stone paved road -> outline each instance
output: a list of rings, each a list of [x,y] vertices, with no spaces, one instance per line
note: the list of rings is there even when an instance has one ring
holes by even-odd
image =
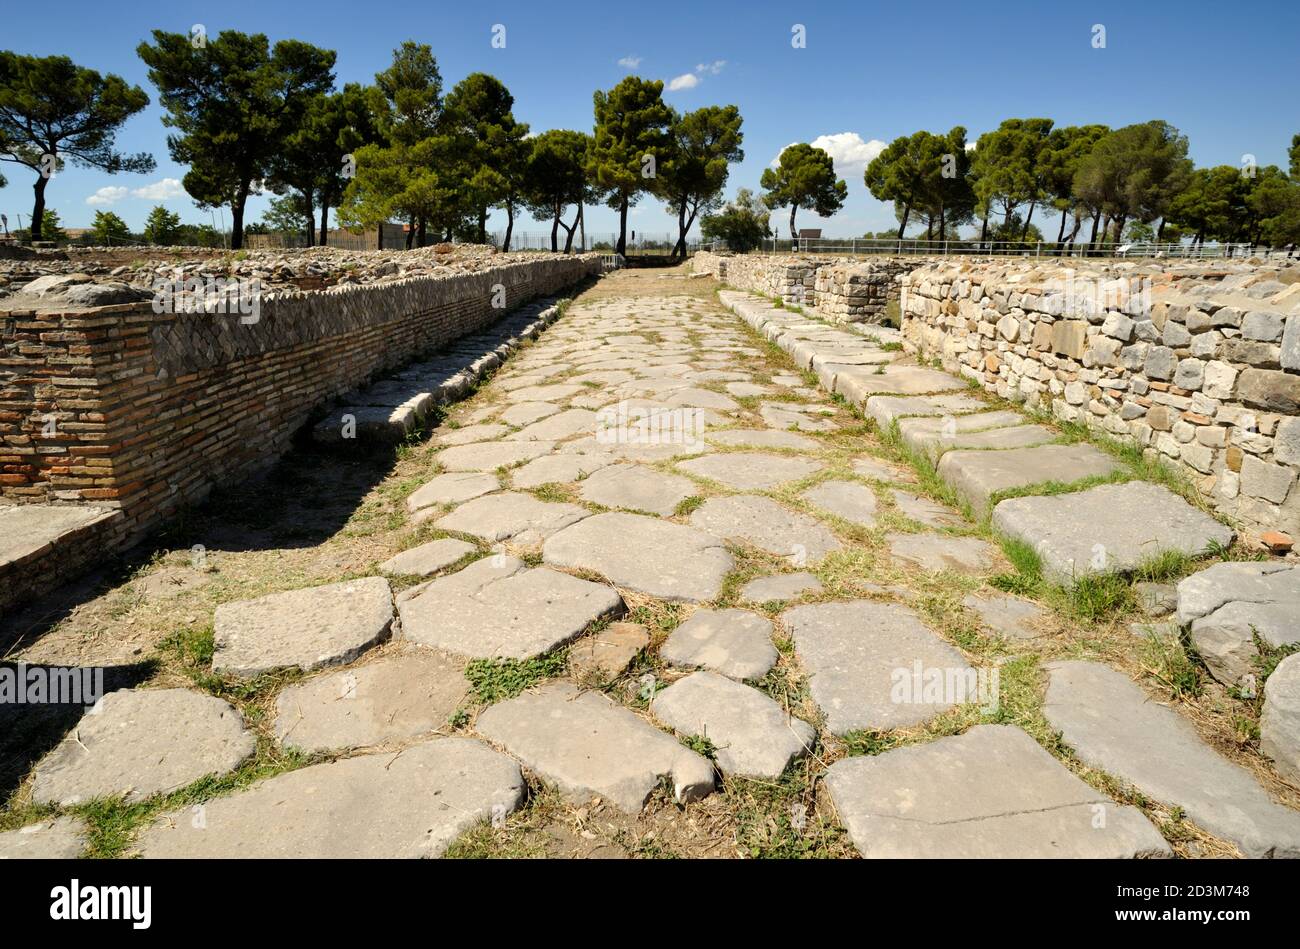
[[[136,797],[185,775],[261,767],[266,777],[206,804],[201,828],[187,810],[150,812],[129,848],[147,855],[341,855],[354,844],[370,855],[522,855],[1143,856],[1297,852],[1297,800],[1257,760],[1228,761],[1196,737],[1192,725],[1156,716],[1153,734],[1221,764],[1247,810],[1235,821],[1210,820],[1222,837],[1171,812],[1193,790],[1176,776],[1161,783],[1155,800],[1112,796],[1105,781],[1053,738],[1062,727],[1092,768],[1129,767],[1132,732],[1078,712],[1118,687],[1108,679],[1051,680],[1060,697],[1044,718],[1045,660],[1103,661],[1136,678],[1138,644],[1122,625],[1082,627],[1051,608],[998,590],[1012,569],[982,523],[949,506],[863,418],[910,421],[902,444],[932,459],[951,447],[973,462],[990,450],[1023,451],[1050,468],[1052,432],[961,392],[960,380],[901,359],[884,327],[871,336],[833,328],[742,294],[713,295],[714,284],[675,272],[619,272],[582,295],[537,342],[521,350],[418,448],[419,476],[391,484],[401,557],[375,556],[371,569],[279,597],[229,596],[215,627],[222,655],[241,642],[251,657],[226,674],[254,676],[274,662],[304,670],[307,678],[251,685],[260,714],[221,718],[222,742],[197,734],[183,761],[144,762],[131,782],[87,748],[37,763],[33,783],[44,788],[56,768],[61,800],[71,804],[111,786]],[[77,827],[46,820],[0,836],[0,854],[64,848]],[[107,709],[97,731],[148,727],[169,712],[144,689],[136,702]],[[229,750],[245,727],[267,739],[251,766]],[[281,757],[279,747],[315,751],[312,762]],[[351,836],[326,843],[324,830],[343,823]],[[1065,453],[1068,463],[1101,467],[1078,450]],[[393,605],[373,588],[391,576]]]

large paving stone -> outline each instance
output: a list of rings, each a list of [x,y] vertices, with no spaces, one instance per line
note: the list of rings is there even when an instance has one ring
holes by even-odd
[[[437,476],[411,494],[407,500],[408,510],[414,512],[433,505],[464,502],[499,489],[500,485],[497,476],[493,474],[473,472],[453,472]]]
[[[977,725],[964,733],[871,756],[851,757],[833,764],[824,781],[836,809],[860,853],[867,858],[1073,858],[1108,859],[1173,855],[1169,846],[1138,808],[1118,805],[1075,776],[1019,728],[1008,725]]]
[[[759,679],[768,672],[777,661],[778,653],[771,640],[772,622],[754,613],[738,609],[714,610],[700,609],[672,632],[660,649],[661,658],[676,666],[691,668],[702,667],[735,679]]]
[[[980,575],[991,571],[997,562],[998,550],[993,545],[974,537],[939,534],[891,534],[886,537],[890,552],[895,557],[914,564],[924,570],[934,572],[946,570],[969,575]]]
[[[835,378],[835,393],[843,395],[856,405],[862,405],[871,395],[882,394],[913,395],[951,391],[966,388],[963,381],[945,372],[919,367],[890,365],[881,373],[865,367],[840,371]]]
[[[1039,553],[1046,577],[1065,584],[1088,573],[1130,570],[1165,550],[1198,556],[1214,544],[1229,545],[1235,533],[1160,485],[1137,481],[1120,484],[1105,484],[1080,492],[1040,497],[1011,498],[995,506],[991,523],[996,531],[1031,545]]]
[[[924,722],[962,700],[974,701],[983,697],[946,690],[940,697],[915,687],[914,674],[919,662],[922,678],[936,670],[946,678],[975,676],[961,654],[922,623],[913,611],[897,605],[862,600],[797,606],[783,613],[780,620],[792,634],[798,654],[809,674],[811,695],[827,718],[827,727],[838,736],[857,730],[901,728]]]
[[[544,402],[527,402],[512,405],[500,413],[500,419],[507,424],[514,426],[525,426],[562,411],[560,406]]]
[[[898,512],[904,516],[930,527],[948,527],[961,526],[966,523],[959,513],[931,499],[906,491],[895,489],[891,492]]]
[[[389,741],[403,740],[444,728],[455,711],[462,706],[469,687],[463,673],[463,663],[423,650],[406,655],[389,656],[351,669],[333,671],[284,689],[277,699],[276,734],[282,744],[309,753],[367,747]]]
[[[510,440],[541,441],[551,441],[555,442],[581,435],[592,435],[596,430],[596,413],[587,409],[576,408],[566,410],[535,422],[506,437]]]
[[[15,830],[0,833],[0,860],[15,859],[74,859],[80,857],[85,847],[86,826],[81,819],[69,816],[44,819]]]
[[[844,481],[827,481],[807,490],[800,496],[805,500],[824,510],[862,527],[872,527],[876,525],[877,502],[875,492],[860,483]]]
[[[1300,654],[1293,654],[1280,662],[1265,682],[1263,707],[1260,724],[1260,746],[1262,753],[1273,760],[1278,772],[1293,782],[1300,783]]]
[[[0,566],[35,556],[119,516],[119,511],[96,507],[25,504],[8,504],[0,507]]]
[[[724,577],[734,568],[734,561],[719,538],[696,529],[646,516],[617,512],[611,512],[590,517],[548,538],[543,547],[543,561],[556,566],[595,571],[617,586],[674,601],[700,602],[712,599],[720,593]]]
[[[709,499],[689,516],[691,525],[716,536],[737,543],[748,543],[769,553],[789,558],[794,565],[802,566],[815,563],[842,546],[831,531],[810,516],[790,511],[768,497],[737,495]]]
[[[671,475],[640,465],[619,464],[604,468],[592,474],[581,483],[581,496],[587,501],[613,508],[624,508],[666,516],[671,515],[681,501],[695,493],[695,483],[684,477]]]
[[[125,690],[108,693],[94,709],[83,717],[73,731],[35,767],[32,800],[38,804],[76,804],[103,797],[123,796],[125,802],[138,802],[156,794],[172,792],[208,775],[220,775],[234,770],[255,751],[255,741],[236,708],[218,698],[185,689]]]
[[[437,444],[444,446],[454,446],[495,440],[511,431],[505,424],[493,423],[482,423],[443,430],[438,431],[435,439]]]
[[[495,555],[477,561],[458,572],[434,580],[406,592],[398,601],[404,638],[473,658],[503,658],[524,659],[544,653],[577,637],[594,621],[622,611],[622,600],[615,589],[545,568],[527,568],[523,561],[511,556]]]
[[[445,538],[426,543],[399,553],[379,566],[382,573],[393,575],[429,576],[457,562],[477,549],[474,545],[455,539]]]
[[[610,681],[623,673],[639,653],[649,645],[650,637],[648,630],[640,624],[628,622],[617,622],[574,643],[569,652],[569,666],[573,678],[581,684],[591,682],[598,684]]]
[[[821,469],[822,465],[818,462],[803,458],[755,452],[731,452],[710,455],[681,462],[676,467],[691,474],[716,481],[738,490],[763,489],[806,477]]]
[[[653,698],[651,713],[683,738],[698,736],[708,738],[714,746],[717,765],[725,775],[761,778],[778,778],[793,760],[806,754],[815,741],[815,729],[807,723],[791,717],[775,701],[756,689],[708,671],[699,671],[679,680]]]
[[[576,481],[614,462],[614,457],[589,454],[570,453],[551,455],[535,459],[513,470],[510,475],[512,485],[516,488],[535,488],[548,483],[564,483]]]
[[[814,451],[820,448],[820,443],[815,440],[793,432],[782,430],[729,429],[708,433],[707,439],[715,444],[729,446],[741,446],[761,448],[782,448],[805,451]]]
[[[873,418],[882,432],[889,430],[894,420],[910,416],[944,416],[987,409],[988,405],[973,396],[959,393],[929,397],[913,396],[873,396],[866,401],[864,408],[867,414]]]
[[[1107,476],[1122,469],[1122,465],[1112,457],[1088,444],[1078,443],[1069,445],[1050,444],[1002,451],[976,450],[947,451],[938,464],[938,473],[969,505],[978,518],[988,514],[991,497],[996,493],[1049,483],[1069,484],[1086,478]]]
[[[819,580],[809,572],[800,572],[755,578],[740,589],[740,600],[756,603],[793,599],[806,592],[818,593],[823,589]]]
[[[1243,676],[1257,672],[1255,662],[1258,652],[1254,639],[1256,634],[1269,646],[1280,647],[1300,642],[1300,567],[1281,562],[1226,562],[1214,565],[1182,580],[1177,587],[1177,620],[1184,626],[1190,624],[1191,637],[1215,678],[1228,685],[1238,685]]]
[[[551,453],[555,447],[553,442],[529,441],[496,441],[449,447],[438,453],[437,460],[448,472],[491,472],[503,467],[508,468]]]
[[[1067,661],[1049,664],[1050,679],[1043,714],[1083,762],[1131,784],[1158,802],[1182,808],[1189,819],[1211,833],[1234,842],[1247,857],[1300,857],[1300,813],[1275,803],[1249,772],[1221,757],[1200,739],[1191,724],[1172,709],[1154,701],[1122,673],[1096,662]]]
[[[803,431],[820,432],[835,431],[839,426],[830,418],[835,412],[825,406],[787,402],[762,403],[759,409],[760,417],[772,428],[784,431],[793,428]]]
[[[598,692],[582,692],[567,682],[555,682],[484,710],[477,719],[476,730],[504,748],[549,782],[555,783],[568,800],[581,804],[597,794],[625,812],[638,813],[662,778],[670,778],[676,800],[683,802],[702,798],[714,789],[713,768],[709,761]]]
[[[590,514],[586,509],[572,504],[541,501],[530,495],[516,492],[502,492],[477,498],[462,505],[435,522],[435,526],[443,530],[469,534],[490,543],[512,539],[517,543],[525,545],[536,543],[557,531],[576,523]]]
[[[279,668],[296,667],[304,671],[351,662],[367,649],[389,636],[393,617],[392,595],[387,579],[372,577],[275,594],[218,606],[215,615],[213,672],[250,678]]]
[[[521,804],[526,790],[519,765],[476,740],[444,737],[413,746],[396,755],[389,753],[357,756],[281,774],[238,793],[206,802],[197,813],[188,810],[164,816],[140,835],[139,848],[146,858],[332,859],[415,858],[440,856],[457,837],[480,822],[501,820]]]
[[[1033,602],[1009,595],[995,595],[987,597],[968,595],[963,600],[963,605],[979,614],[984,625],[997,633],[1013,639],[1028,639],[1041,635],[1036,625],[1046,614],[1045,610]]]

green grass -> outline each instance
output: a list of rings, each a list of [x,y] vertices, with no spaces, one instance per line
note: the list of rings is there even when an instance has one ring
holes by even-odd
[[[487,705],[517,696],[526,689],[546,679],[564,675],[568,661],[568,648],[561,648],[527,660],[505,659],[475,659],[466,666],[465,675],[478,699]]]

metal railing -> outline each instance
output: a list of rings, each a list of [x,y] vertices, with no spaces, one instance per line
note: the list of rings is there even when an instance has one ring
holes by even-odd
[[[1245,243],[1106,243],[1006,242],[967,240],[928,241],[923,239],[819,238],[779,239],[765,238],[757,252],[772,255],[784,253],[835,256],[900,255],[946,256],[1081,257],[1192,258],[1242,258],[1252,256],[1291,256],[1295,251],[1272,249]],[[715,250],[726,249],[723,241],[700,244],[700,249]]]

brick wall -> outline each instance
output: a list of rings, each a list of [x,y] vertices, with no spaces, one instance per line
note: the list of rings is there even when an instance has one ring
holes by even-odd
[[[66,313],[0,312],[0,494],[9,502],[80,503],[120,509],[115,541],[131,542],[183,505],[203,499],[214,485],[233,480],[272,461],[287,449],[294,434],[329,400],[486,325],[532,298],[571,286],[599,269],[599,255],[539,257],[475,273],[289,293],[263,298],[257,323],[242,324],[239,314],[154,314],[151,304],[114,306]],[[496,287],[504,287],[505,308],[492,307]]]

